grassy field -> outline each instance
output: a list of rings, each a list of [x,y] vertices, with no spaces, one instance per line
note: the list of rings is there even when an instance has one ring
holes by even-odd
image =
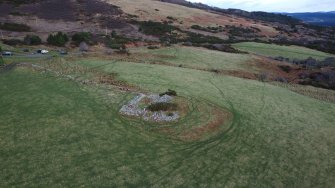
[[[50,62],[39,61],[33,62],[58,72],[63,69],[64,74],[71,74],[72,67],[83,66],[81,76],[88,78],[85,71],[89,70],[90,74],[103,74],[116,73],[118,79],[137,86],[141,92],[160,92],[170,89],[176,90],[181,97],[189,101],[189,111],[185,118],[176,123],[165,125],[158,125],[120,116],[118,111],[122,105],[128,102],[136,93],[119,91],[113,87],[107,87],[94,84],[84,85],[49,72],[40,72],[23,66],[0,74],[0,187],[43,187],[47,186],[92,187],[229,187],[331,187],[335,184],[333,171],[335,150],[335,117],[335,104],[322,101],[295,93],[288,89],[256,81],[220,75],[198,70],[168,66],[112,60],[103,60],[84,58],[77,60],[58,59]],[[220,66],[230,69],[243,66],[244,59],[240,57],[227,61],[215,61],[219,52],[203,57],[201,49],[184,48],[176,50],[172,48],[152,51],[153,54],[162,55],[162,59],[170,63],[203,66],[200,62],[207,61],[206,66]],[[180,134],[192,132],[195,128],[212,121],[215,109],[230,112],[233,116],[214,133],[206,134],[195,140],[182,140]],[[185,53],[193,50],[192,60]],[[146,49],[139,49],[138,53],[147,54]]]
[[[253,81],[248,81],[230,77],[220,77],[204,72],[153,65],[132,64],[123,62],[105,66],[103,69],[108,72],[120,72],[120,78],[150,90],[157,91],[167,87],[175,89],[184,95],[199,99],[204,99],[217,104],[228,109],[234,113],[234,123],[229,131],[204,143],[198,143],[191,159],[186,160],[193,164],[186,167],[180,166],[174,174],[196,171],[194,175],[200,184],[192,184],[191,181],[183,185],[199,185],[211,182],[217,186],[227,185],[264,187],[269,186],[303,186],[312,187],[317,185],[326,187],[333,184],[329,167],[331,162],[326,159],[334,154],[334,148],[331,144],[334,140],[331,135],[335,131],[334,120],[331,115],[335,109],[335,105],[326,103],[296,94],[285,89]],[[181,175],[184,184],[188,173]],[[193,170],[187,169],[193,166],[198,166]],[[164,181],[169,182],[168,176]],[[316,174],[323,174],[326,176],[320,176]]]
[[[149,63],[165,63],[170,64],[175,66],[179,66],[198,69],[204,69],[209,70],[213,69],[232,70],[248,70],[253,69],[247,64],[254,59],[250,55],[244,54],[236,54],[228,53],[217,51],[209,50],[201,48],[189,47],[183,47],[175,46],[173,47],[164,48],[153,50],[149,50],[145,48],[135,48],[131,50],[131,53],[134,53],[138,58],[144,62]]]
[[[318,59],[318,60],[322,60],[327,57],[334,57],[334,55],[329,54],[315,50],[303,47],[297,46],[282,46],[273,44],[269,44],[250,42],[241,42],[243,43],[239,43],[232,45],[236,48],[240,50],[260,55],[270,57],[276,57],[281,56],[286,58],[290,58],[291,60],[296,59],[307,59],[308,57],[312,57]]]

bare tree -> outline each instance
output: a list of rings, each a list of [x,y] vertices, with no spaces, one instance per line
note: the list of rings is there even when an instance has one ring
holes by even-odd
[[[87,52],[89,49],[89,47],[86,42],[81,42],[79,46],[80,51],[83,52]]]

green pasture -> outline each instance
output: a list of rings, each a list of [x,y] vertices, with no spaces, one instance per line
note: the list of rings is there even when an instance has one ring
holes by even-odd
[[[298,46],[283,46],[274,44],[270,44],[251,42],[241,42],[243,43],[239,43],[233,44],[234,47],[240,50],[263,56],[270,57],[277,57],[281,56],[286,58],[290,58],[292,60],[296,59],[300,60],[309,58],[310,57],[317,58],[315,59],[321,60],[325,59],[327,57],[334,57],[334,55],[333,55],[319,51],[307,48]]]
[[[189,101],[189,111],[185,118],[176,123],[160,125],[120,116],[118,111],[122,105],[127,103],[137,92],[120,91],[115,88],[92,84],[85,85],[68,79],[64,75],[60,76],[51,71],[47,72],[35,71],[26,67],[20,67],[0,73],[0,187],[45,187],[49,186],[62,187],[332,187],[335,183],[334,176],[335,136],[335,104],[319,100],[293,92],[289,89],[261,82],[220,75],[204,71],[177,67],[113,60],[86,59],[69,60],[63,59],[55,61],[60,66],[53,66],[52,62],[35,62],[42,66],[68,74],[75,70],[75,74],[84,78],[87,72],[91,74],[116,73],[118,79],[138,87],[139,92],[161,92],[170,89],[176,90],[179,96]],[[185,141],[178,139],[178,134],[206,123],[212,119],[210,111],[212,106],[232,112],[233,117],[214,134],[209,134],[197,140]],[[166,61],[177,64],[186,61],[189,56],[183,53],[194,48],[182,48],[180,54],[174,57],[172,48],[152,51],[153,54],[171,54],[171,58],[163,57]],[[195,54],[195,59],[188,61],[202,67],[201,61],[212,62]],[[173,129],[172,134],[161,131],[161,127]],[[236,68],[234,63],[227,63],[224,67]],[[221,64],[217,59],[215,67]],[[145,50],[137,53],[150,53]]]
[[[245,54],[236,54],[210,50],[202,48],[188,47],[172,46],[174,47],[166,47],[158,49],[151,50],[144,48],[135,48],[130,50],[135,56],[138,52],[139,59],[144,62],[155,63],[168,63],[177,66],[190,68],[211,70],[211,69],[234,70],[251,70],[247,63],[253,60],[252,56]]]

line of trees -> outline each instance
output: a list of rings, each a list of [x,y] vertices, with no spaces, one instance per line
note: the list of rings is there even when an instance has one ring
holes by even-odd
[[[59,32],[56,34],[50,34],[47,39],[48,44],[56,46],[65,46],[65,45],[69,40],[68,36],[65,33]]]
[[[64,47],[67,43],[71,41],[71,44],[75,45],[79,47],[81,51],[87,51],[89,45],[94,45],[97,41],[104,42],[109,48],[116,49],[125,51],[127,42],[128,43],[136,41],[123,35],[118,35],[114,30],[110,35],[102,37],[96,36],[89,32],[79,32],[72,35],[71,38],[65,33],[62,32],[52,33],[47,37],[47,44],[60,47]],[[24,37],[24,40],[14,39],[4,39],[3,42],[8,45],[14,46],[19,45],[39,45],[44,44],[42,40],[39,36],[30,34]]]

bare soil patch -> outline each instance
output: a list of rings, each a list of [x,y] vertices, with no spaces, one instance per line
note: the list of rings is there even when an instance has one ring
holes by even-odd
[[[178,137],[183,140],[185,141],[189,141],[198,140],[206,136],[207,135],[212,135],[221,132],[225,129],[225,125],[231,120],[233,115],[228,111],[223,110],[217,107],[216,107],[212,109],[210,115],[211,113],[212,119],[208,123],[200,127],[196,127],[189,130],[186,130],[181,133]]]

